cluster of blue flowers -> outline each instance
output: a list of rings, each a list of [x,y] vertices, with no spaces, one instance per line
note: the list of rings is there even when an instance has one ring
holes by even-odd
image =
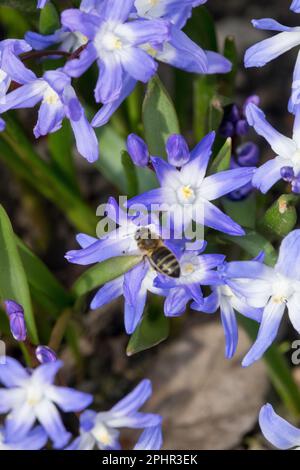
[[[61,28],[47,37],[34,32],[28,32],[25,36],[25,40],[8,40],[0,42],[0,114],[12,109],[29,108],[41,103],[37,123],[34,129],[35,138],[55,132],[61,127],[63,118],[69,119],[75,136],[78,152],[91,163],[97,160],[99,155],[99,144],[93,127],[99,127],[107,123],[111,116],[132,91],[138,80],[146,84],[156,72],[159,60],[189,72],[204,74],[229,72],[231,68],[230,62],[221,55],[211,51],[206,51],[194,43],[182,30],[191,13],[193,7],[204,4],[207,0],[186,0],[182,2],[163,0],[157,4],[149,1],[139,0],[82,0],[80,8],[65,10],[61,16]],[[95,87],[95,101],[103,105],[90,124],[71,84],[73,77],[81,77],[95,62],[99,67],[99,78]],[[65,66],[58,69],[45,72],[43,77],[38,77],[24,66],[20,55],[33,49],[39,51],[55,45],[59,52],[69,53]],[[6,94],[12,80],[21,86]],[[37,6],[42,9],[47,2],[39,1]],[[0,130],[5,128],[4,119],[0,120]]]
[[[280,179],[291,184],[292,191],[300,194],[300,61],[298,57],[289,109],[295,116],[293,139],[282,136],[267,122],[256,97],[249,98],[241,111],[235,105],[221,125],[221,132],[226,136],[244,136],[251,126],[268,141],[277,156],[258,168],[259,156],[257,147],[250,142],[236,149],[229,170],[210,175],[208,168],[216,135],[212,131],[191,151],[182,135],[171,135],[166,143],[167,160],[150,154],[147,144],[135,133],[128,136],[127,149],[135,165],[152,169],[157,176],[158,187],[133,198],[122,207],[111,197],[107,203],[106,214],[116,225],[115,229],[98,238],[83,234],[76,236],[81,249],[67,252],[66,259],[72,263],[82,265],[95,264],[118,256],[140,256],[140,261],[133,269],[102,286],[91,301],[91,309],[97,309],[119,297],[124,297],[125,331],[131,335],[141,322],[149,291],[164,298],[164,314],[168,317],[181,316],[189,305],[194,311],[211,314],[220,310],[225,336],[225,354],[228,359],[234,357],[238,342],[237,312],[260,323],[258,337],[243,360],[244,368],[259,360],[275,339],[286,308],[294,328],[300,333],[300,318],[298,312],[300,300],[300,230],[294,230],[282,240],[277,262],[273,268],[264,264],[264,253],[258,253],[255,259],[247,261],[228,261],[223,254],[206,252],[205,227],[236,237],[242,237],[245,233],[243,228],[213,203],[225,195],[235,199],[247,197],[254,187],[265,193]],[[226,73],[231,70],[231,63],[219,53],[203,50],[182,31],[194,7],[204,4],[207,0],[122,0],[82,0],[80,8],[65,10],[61,16],[61,28],[46,37],[33,31],[27,33],[24,40],[5,40],[0,43],[0,115],[11,109],[30,108],[40,103],[34,134],[36,138],[58,131],[65,117],[69,120],[75,136],[78,152],[91,163],[98,159],[99,145],[94,128],[106,124],[114,112],[133,90],[138,81],[146,83],[157,73],[158,60],[191,73],[205,74]],[[86,410],[93,400],[91,395],[54,384],[55,377],[62,364],[51,349],[41,345],[34,351],[40,365],[33,370],[24,369],[15,359],[7,358],[6,364],[0,366],[0,382],[5,388],[0,389],[0,412],[7,415],[0,433],[0,449],[41,449],[50,440],[54,448],[74,450],[120,450],[120,427],[143,429],[135,449],[159,449],[162,445],[161,416],[138,411],[151,394],[151,383],[145,379],[128,395],[107,412]],[[288,28],[269,18],[252,22],[256,28],[280,31],[279,35],[255,45],[246,52],[245,67],[262,66],[292,47],[300,44],[300,28]],[[138,229],[147,229],[174,255],[180,267],[178,276],[170,276],[156,270],[137,239]],[[300,433],[275,415],[269,404],[260,413],[260,424],[267,438],[281,449],[300,445]],[[82,76],[95,63],[99,67],[99,77],[94,90],[95,101],[103,105],[89,123],[71,80]],[[45,49],[55,45],[55,52],[65,54],[67,58],[64,66],[38,77],[24,65],[24,54]],[[8,299],[6,306],[12,333],[18,341],[26,341],[26,326],[21,306]],[[80,413],[79,436],[74,438],[65,428],[59,410],[65,413]],[[194,226],[203,226],[203,237],[191,236]],[[293,1],[292,9],[300,13],[300,1]],[[43,8],[48,0],[38,0],[38,8]],[[5,130],[5,121],[0,118],[0,130]],[[167,215],[168,227],[161,220]]]
[[[143,413],[139,410],[152,393],[150,380],[144,380],[129,394],[119,402],[110,411],[97,413],[86,409],[92,402],[93,398],[90,394],[77,391],[68,387],[54,385],[55,376],[63,364],[58,360],[42,364],[33,370],[24,369],[14,358],[6,357],[6,364],[0,366],[0,382],[5,388],[0,388],[0,414],[7,414],[4,424],[0,429],[0,450],[37,450],[43,448],[50,439],[54,449],[77,450],[92,450],[96,448],[103,450],[121,450],[120,428],[144,429],[134,449],[155,450],[160,449],[162,444],[161,425],[161,418],[158,414]],[[71,442],[72,434],[65,429],[59,410],[65,413],[77,413],[84,411],[80,416],[80,435]]]

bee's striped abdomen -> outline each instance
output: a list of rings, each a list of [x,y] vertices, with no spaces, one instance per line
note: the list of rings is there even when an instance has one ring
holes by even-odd
[[[180,277],[180,266],[174,254],[166,247],[162,246],[155,250],[149,258],[150,261],[155,270],[170,277],[176,278]]]

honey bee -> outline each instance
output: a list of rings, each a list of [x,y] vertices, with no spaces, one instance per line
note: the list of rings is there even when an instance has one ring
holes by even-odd
[[[180,278],[180,266],[178,261],[175,256],[164,244],[162,239],[157,235],[151,232],[149,228],[145,227],[141,227],[136,231],[135,235],[135,239],[137,242],[138,248],[143,252],[144,252],[152,267],[158,272],[172,278]]]

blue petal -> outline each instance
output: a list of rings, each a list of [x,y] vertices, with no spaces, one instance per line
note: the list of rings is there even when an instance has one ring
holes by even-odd
[[[164,305],[164,312],[167,317],[176,317],[181,315],[185,312],[187,304],[191,297],[190,295],[184,287],[176,287],[171,289],[166,298]]]
[[[171,164],[167,162],[161,158],[157,157],[152,157],[151,159],[157,178],[161,185],[166,186],[168,186],[176,188],[178,184],[179,178],[179,173],[177,169]]]
[[[278,259],[276,264],[275,269],[285,276],[300,281],[300,229],[291,231],[283,240],[280,247]]]
[[[44,35],[34,32],[30,31],[25,34],[25,40],[36,50],[42,50],[47,48],[52,45],[57,44],[63,41],[65,37],[69,35],[70,33],[65,28],[61,28],[50,35]]]
[[[29,378],[29,376],[25,369],[21,365],[18,361],[10,357],[6,357],[6,361],[5,364],[0,364],[0,382],[6,387],[11,388],[21,386],[23,382]]]
[[[210,74],[222,74],[229,73],[232,69],[232,63],[222,55],[213,51],[205,51],[205,53],[207,57],[208,64],[208,68],[207,73]]]
[[[264,164],[259,167],[255,172],[252,181],[252,185],[256,188],[260,190],[263,194],[267,193],[270,188],[278,181],[281,179],[281,173],[282,163],[279,158],[275,158],[268,161]]]
[[[300,13],[300,0],[293,0],[290,9],[291,7],[291,10],[297,13]]]
[[[81,411],[91,404],[93,400],[93,396],[87,393],[81,392],[70,388],[64,387],[53,386],[47,390],[47,398],[55,403],[65,412],[77,412]]]
[[[270,300],[264,310],[262,320],[256,341],[255,342],[243,360],[242,364],[244,368],[245,367],[249,366],[262,357],[262,356],[272,343],[276,337],[280,324],[285,308],[285,303],[278,304]]]
[[[100,308],[105,305],[106,305],[122,295],[123,293],[123,289],[124,277],[122,276],[112,281],[107,283],[98,291],[94,297],[91,302],[90,307],[93,310]]]
[[[63,26],[74,32],[78,32],[79,31],[88,38],[92,40],[96,35],[103,20],[98,16],[81,11],[77,9],[67,9],[62,12],[61,17],[61,21]]]
[[[124,100],[131,94],[134,89],[136,85],[136,81],[129,75],[125,73],[125,79],[123,75],[123,84],[122,89],[119,96],[117,100],[106,104],[97,112],[92,121],[92,125],[95,127],[100,127],[106,124],[110,119],[113,114],[119,107]]]
[[[159,425],[161,422],[161,418],[158,414],[145,413],[141,413],[137,412],[129,415],[128,416],[124,415],[120,416],[117,414],[108,419],[107,424],[113,427],[126,427],[135,429],[139,429],[147,427],[151,427]]]
[[[54,444],[54,448],[60,448],[64,447],[71,438],[71,434],[67,432],[64,426],[61,418],[55,406],[50,402],[44,400],[37,405],[35,410],[37,418]]]
[[[134,0],[123,0],[121,3],[120,0],[105,0],[101,6],[101,12],[106,19],[113,21],[122,23],[126,21],[133,8]]]
[[[117,29],[117,34],[123,37],[133,45],[142,45],[148,43],[160,43],[165,41],[169,39],[170,35],[170,26],[168,22],[159,20],[135,20],[122,25],[119,25]]]
[[[7,441],[23,439],[34,425],[36,418],[33,408],[24,401],[21,405],[19,405],[12,410],[7,417],[5,422],[6,432],[6,437]]]
[[[252,23],[255,28],[263,30],[267,30],[280,32],[289,31],[293,31],[294,28],[289,27],[281,24],[273,19],[269,18],[262,18],[264,19],[255,20],[257,19],[252,20]]]
[[[97,137],[93,128],[87,119],[83,109],[80,104],[81,114],[80,119],[72,119],[70,116],[70,123],[75,137],[77,150],[88,162],[92,163],[98,160],[99,154],[99,145]]]
[[[106,239],[98,240],[91,245],[85,248],[78,250],[73,250],[66,253],[65,258],[70,262],[76,264],[83,265],[87,265],[103,261],[110,258],[120,256],[127,251],[131,243],[131,239],[132,238],[128,237],[121,240],[117,238],[117,233],[116,236],[111,238],[107,237]]]
[[[202,302],[198,304],[199,303],[193,302],[190,307],[194,310],[205,313],[212,314],[216,312],[219,307],[220,303],[220,299],[219,297],[218,290],[217,289],[213,289],[212,293],[207,297],[204,298]]]
[[[274,412],[273,408],[270,404],[266,404],[261,408],[259,416],[259,422],[262,432],[267,440],[273,445],[278,448],[283,450],[292,448],[300,446],[300,430],[290,424],[285,420],[279,416]]]
[[[94,243],[98,241],[98,239],[89,235],[83,234],[85,233],[81,233],[76,236],[76,240],[81,247],[82,248],[86,248]]]
[[[205,175],[210,157],[212,153],[212,148],[215,138],[215,132],[211,132],[203,138],[193,150],[190,156],[190,160],[187,164],[183,166],[180,173],[182,178],[186,180],[187,184],[199,186]]]
[[[255,130],[259,135],[264,137],[270,145],[274,152],[278,155],[289,159],[291,155],[293,155],[297,149],[295,144],[292,139],[286,137],[281,134],[272,127],[268,122],[265,115],[262,110],[253,103],[249,103],[246,108],[246,115],[249,125],[254,127]]]
[[[208,60],[206,54],[202,48],[201,48],[195,43],[182,31],[173,25],[171,31],[171,38],[169,42],[165,44],[163,51],[158,53],[157,56],[158,60],[162,61],[189,72],[201,74],[208,72]]]
[[[38,120],[36,125],[34,129],[34,134],[36,138],[47,135],[47,134],[55,132],[60,129],[62,125],[62,121],[65,116],[64,108],[61,102],[54,104],[50,104],[43,102],[40,107],[38,116]]]
[[[27,450],[25,451],[34,450],[39,450],[44,447],[48,439],[47,435],[41,426],[36,426],[33,430],[28,433],[25,437],[20,440],[15,440],[9,442],[5,441],[5,445],[9,446],[11,450]]]
[[[231,359],[235,354],[238,342],[238,327],[237,323],[236,316],[230,302],[226,298],[226,297],[222,295],[220,305],[221,318],[224,330],[225,336],[226,347],[225,348],[225,355],[227,359]]]
[[[162,446],[163,442],[161,425],[158,425],[158,426],[146,428],[140,436],[133,450],[160,450]]]
[[[112,407],[111,412],[115,413],[119,416],[126,416],[139,410],[150,397],[152,393],[152,387],[150,379],[144,379],[125,397]]]
[[[97,52],[95,48],[92,43],[88,43],[85,49],[81,52],[79,57],[68,61],[64,67],[64,72],[72,77],[80,77],[85,71],[89,69],[89,68],[97,58]]]
[[[123,71],[122,66],[120,60],[118,56],[114,54],[110,54],[103,57],[99,61],[99,75],[97,83],[95,90],[95,96],[96,102],[107,103],[113,102],[117,100],[120,96],[122,90],[123,82]]]
[[[208,201],[204,201],[204,225],[215,229],[233,236],[241,236],[245,234],[245,233],[241,226],[233,221],[232,219],[211,203]],[[203,221],[199,220],[198,223],[203,223]]]
[[[125,328],[127,333],[129,334],[133,333],[141,318],[142,317],[146,301],[147,291],[142,285],[144,279],[147,274],[149,267],[148,263],[142,262],[125,274],[124,279],[124,287],[125,309]]]
[[[41,383],[44,384],[52,384],[59,369],[63,366],[63,362],[59,360],[56,360],[58,361],[43,364],[36,368],[33,372],[32,376],[36,381]]]
[[[225,195],[241,187],[250,182],[252,178],[256,168],[248,167],[243,168],[239,168],[220,172],[207,177],[203,181],[198,194],[204,198],[209,201],[216,199]]]
[[[291,32],[282,32],[272,37],[262,41],[249,48],[246,52],[245,57],[245,67],[259,67],[263,66],[292,48],[300,44],[300,32],[296,31]]]
[[[131,47],[123,49],[120,55],[120,59],[123,67],[126,72],[133,78],[142,82],[147,83],[153,76],[156,72],[157,68],[157,63],[144,51],[136,47]]]
[[[13,50],[11,46],[3,48],[1,60],[2,68],[10,77],[13,80],[20,84],[24,84],[36,80],[36,75],[31,70],[27,69],[20,59],[15,55]]]
[[[10,109],[29,108],[34,107],[37,103],[43,99],[46,84],[37,80],[33,82],[26,84],[7,94],[4,99],[0,106],[0,114]]]

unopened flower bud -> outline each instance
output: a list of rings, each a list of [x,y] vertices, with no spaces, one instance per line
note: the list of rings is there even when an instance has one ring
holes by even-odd
[[[36,357],[41,364],[49,363],[50,362],[54,362],[57,360],[57,356],[55,352],[49,347],[47,346],[40,345],[36,348],[35,353]]]
[[[131,158],[135,165],[142,167],[146,167],[148,165],[150,156],[148,148],[144,140],[135,134],[130,134],[127,139],[127,150]]]
[[[251,142],[247,142],[239,147],[236,152],[238,165],[244,167],[255,166],[258,164],[260,155],[259,149],[257,145]]]
[[[188,146],[185,139],[181,135],[173,134],[167,139],[166,149],[169,163],[176,167],[180,167],[187,163],[190,158],[190,154]]]
[[[282,179],[287,182],[291,183],[294,179],[294,177],[295,177],[293,168],[289,166],[283,166],[280,171]]]
[[[10,327],[11,332],[14,338],[18,341],[25,341],[27,335],[26,326],[23,307],[15,301],[11,300],[7,300],[3,303],[5,303],[6,311],[9,319]]]

